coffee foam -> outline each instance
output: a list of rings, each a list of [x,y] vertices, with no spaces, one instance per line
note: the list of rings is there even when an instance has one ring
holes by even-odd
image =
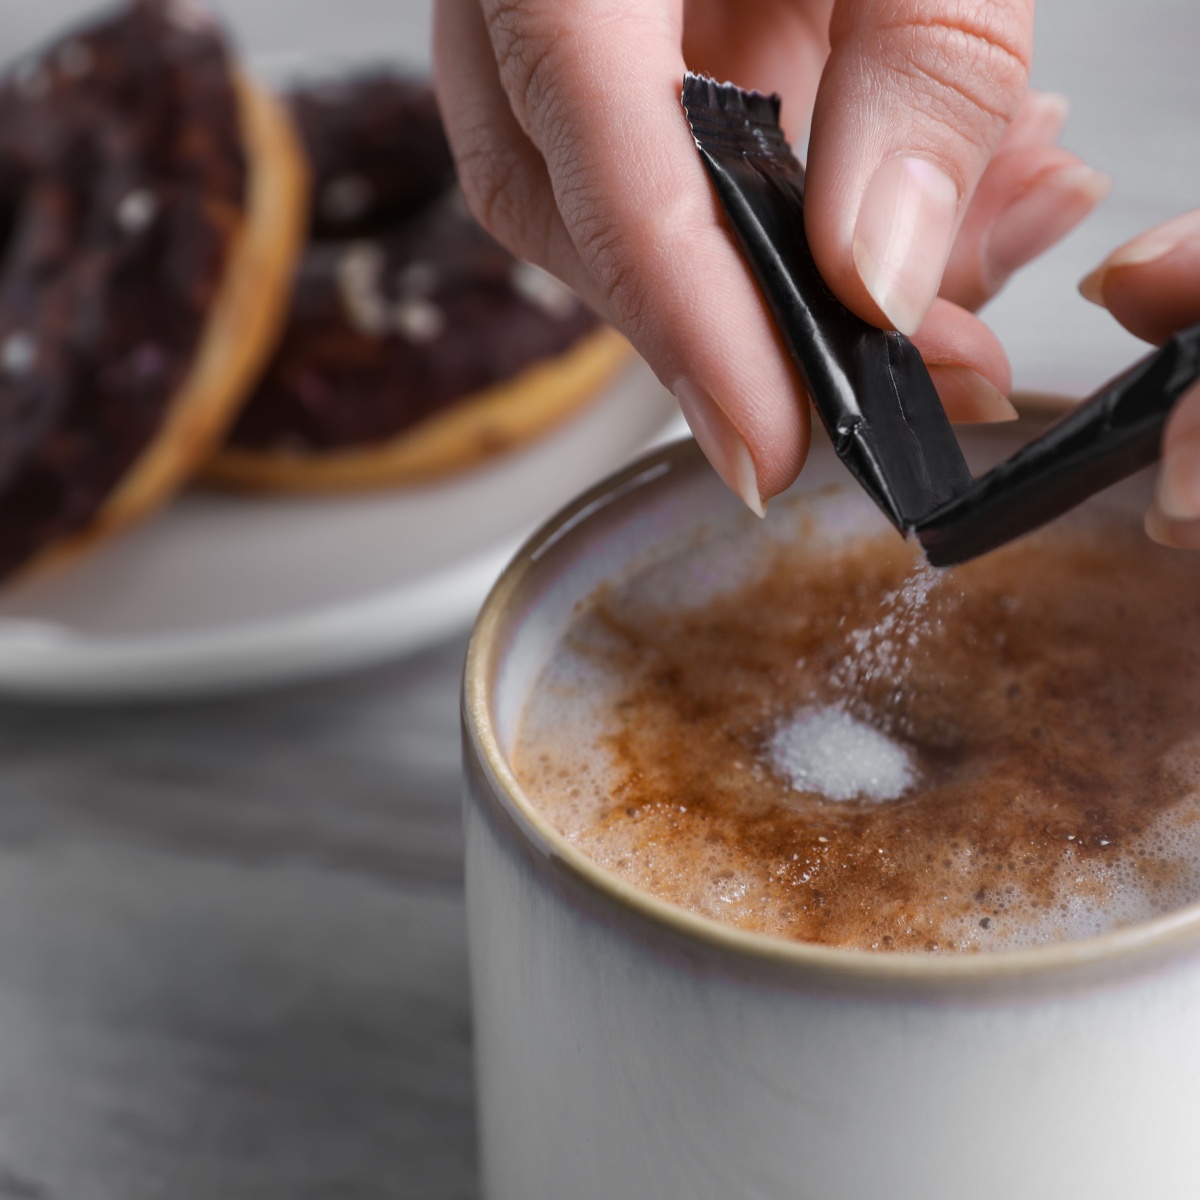
[[[932,573],[859,502],[831,494],[775,507],[768,521],[714,531],[629,581],[604,589],[560,645],[530,700],[513,754],[519,779],[553,824],[600,866],[683,908],[748,929],[801,940],[878,950],[997,950],[1091,936],[1194,903],[1200,896],[1200,677],[1200,560],[1152,548],[1133,524],[1116,518],[1079,518],[955,571]]]

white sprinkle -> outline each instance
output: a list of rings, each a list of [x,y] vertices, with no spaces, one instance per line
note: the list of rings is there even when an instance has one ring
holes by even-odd
[[[32,338],[27,333],[12,333],[0,345],[0,365],[8,376],[19,376],[27,375],[32,369],[36,360],[36,347]]]
[[[72,40],[64,44],[58,52],[57,57],[58,64],[64,73],[71,77],[78,78],[88,74],[92,69],[95,63],[95,55],[91,48],[83,42],[78,40]]]
[[[870,725],[835,706],[803,708],[778,727],[767,749],[772,766],[797,792],[814,792],[836,802],[862,798],[878,801],[897,799],[915,783],[915,771],[907,750]]]
[[[118,204],[116,212],[116,220],[122,231],[131,236],[141,233],[153,222],[159,210],[158,198],[152,190],[142,188],[131,191],[124,196]]]
[[[432,341],[442,333],[445,327],[445,317],[441,310],[427,301],[415,299],[399,302],[392,310],[392,326],[394,330],[409,341],[420,344]]]
[[[337,278],[344,311],[349,322],[358,332],[381,337],[390,325],[388,308],[382,289],[384,258],[381,248],[373,242],[358,242],[352,244],[340,258],[337,265]]]
[[[328,220],[337,224],[348,223],[361,217],[368,209],[374,197],[374,188],[370,181],[361,175],[348,174],[335,177],[323,186],[318,203],[321,214]]]
[[[513,288],[522,298],[539,308],[549,316],[559,319],[566,319],[578,309],[579,301],[573,292],[553,276],[535,265],[523,261],[513,265],[510,278]]]

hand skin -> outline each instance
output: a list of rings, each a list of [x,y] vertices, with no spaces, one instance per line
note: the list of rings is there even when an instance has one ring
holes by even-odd
[[[756,511],[797,476],[808,448],[810,406],[722,217],[678,103],[685,67],[784,96],[783,123],[795,145],[809,137],[806,226],[821,273],[843,301],[867,320],[914,334],[952,420],[1011,418],[1009,366],[1000,345],[974,313],[1015,270],[1067,234],[1107,193],[1108,179],[1056,144],[1067,114],[1063,98],[1027,90],[1034,0],[436,0],[434,48],[438,91],[466,200],[479,221],[514,252],[552,271],[623,331],[678,400],[702,448],[725,481]]]
[[[1176,331],[1200,323],[1200,208],[1179,216],[1144,233],[1117,249],[1079,284],[1082,294],[1108,309],[1128,330],[1157,345]],[[1164,432],[1163,453],[1156,498],[1145,520],[1148,534],[1165,545],[1200,550],[1200,384],[1189,389],[1173,411]]]

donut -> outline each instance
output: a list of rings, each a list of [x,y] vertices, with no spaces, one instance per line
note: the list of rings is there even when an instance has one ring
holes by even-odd
[[[364,87],[347,81],[334,94],[292,96],[288,102],[311,158],[317,218],[296,279],[289,321],[280,347],[205,476],[215,483],[250,490],[334,491],[420,482],[446,475],[521,445],[552,427],[597,393],[628,355],[628,345],[551,276],[512,257],[470,217],[449,181],[449,160],[430,148],[446,145],[429,86],[374,75]],[[420,166],[423,180],[391,181],[396,160]],[[375,106],[392,113],[390,138],[383,137]],[[372,132],[370,138],[353,132],[357,121]],[[422,148],[405,157],[402,146]]]
[[[313,180],[311,235],[315,240],[370,236],[416,214],[448,190],[455,180],[454,164],[432,90],[425,82],[380,69],[324,80],[288,91],[283,97],[301,139]]]
[[[211,454],[269,356],[286,316],[291,276],[307,223],[306,160],[282,107],[238,72],[229,47],[207,9],[185,0],[135,0],[16,64],[0,81],[0,579],[77,553],[159,506]]]

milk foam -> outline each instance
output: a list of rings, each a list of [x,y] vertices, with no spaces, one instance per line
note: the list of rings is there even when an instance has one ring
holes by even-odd
[[[706,531],[701,541],[599,596],[555,652],[528,704],[513,759],[522,784],[559,830],[602,867],[672,903],[749,930],[866,949],[948,951],[998,950],[1092,936],[1200,901],[1200,737],[1192,714],[1200,711],[1200,561],[1151,549],[1134,525],[1064,525],[951,573],[921,567],[867,505],[842,495],[774,505],[767,522]]]

